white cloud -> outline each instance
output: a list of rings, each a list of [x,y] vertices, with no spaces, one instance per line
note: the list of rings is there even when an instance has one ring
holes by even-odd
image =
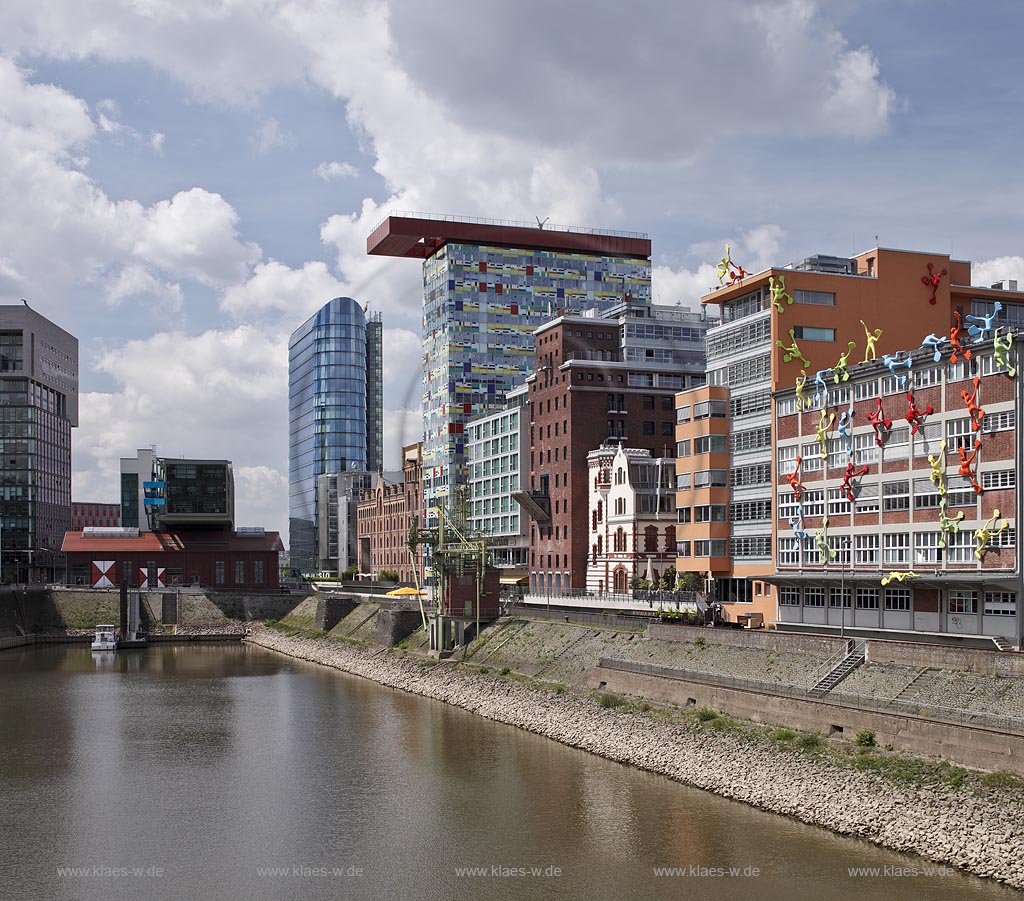
[[[287,521],[281,522],[280,513],[288,506],[288,474],[268,466],[235,466],[236,524],[240,526],[259,526],[281,532],[284,542],[288,543]]]
[[[150,146],[155,154],[158,156],[163,156],[164,152],[165,138],[166,138],[165,134],[158,132],[154,132],[150,135],[149,142]]]
[[[166,283],[159,280],[145,267],[132,264],[123,267],[113,275],[105,279],[103,289],[104,301],[113,306],[117,305],[127,298],[139,296],[150,296],[160,301],[160,306],[168,312],[181,312],[183,297],[180,285],[173,283]]]
[[[326,161],[320,163],[314,171],[314,174],[323,180],[328,181],[338,178],[356,178],[359,174],[359,170],[352,164],[348,162]]]
[[[1007,280],[1017,280],[1018,288],[1024,290],[1024,256],[1005,256],[972,264],[972,284],[976,286],[987,287],[1000,281]]]
[[[265,154],[276,148],[294,146],[295,142],[294,135],[283,129],[278,121],[271,117],[261,119],[252,139],[254,145],[260,154]]]
[[[345,285],[330,273],[326,264],[319,261],[306,262],[301,269],[293,269],[275,260],[258,263],[247,280],[228,287],[223,294],[221,307],[235,319],[248,319],[267,312],[280,312],[282,320],[293,322],[292,328],[296,327],[333,297],[346,296]]]

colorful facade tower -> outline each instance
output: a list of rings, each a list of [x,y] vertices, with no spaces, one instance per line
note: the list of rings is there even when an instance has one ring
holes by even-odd
[[[381,466],[382,436],[382,399],[381,330],[379,314],[369,318],[358,302],[348,297],[333,298],[291,335],[289,346],[289,551],[293,572],[315,572],[318,556],[317,480],[321,474],[366,469],[371,465]]]
[[[534,365],[534,329],[562,313],[614,306],[628,297],[635,304],[650,305],[650,240],[643,234],[567,228],[485,220],[455,219],[414,214],[388,216],[367,239],[367,253],[423,259],[423,341],[424,491],[427,516],[467,475],[467,420],[502,407],[507,392],[524,379]]]

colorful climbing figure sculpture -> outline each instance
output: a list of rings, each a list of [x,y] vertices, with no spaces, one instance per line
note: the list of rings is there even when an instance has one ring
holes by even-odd
[[[875,411],[867,414],[868,421],[872,426],[875,432],[875,439],[877,446],[882,447],[884,439],[882,432],[883,428],[887,430],[891,429],[891,419],[884,415],[881,396],[877,396],[877,406]]]
[[[1003,369],[1009,378],[1015,378],[1017,370],[1010,358],[1010,352],[1012,349],[1014,341],[1014,337],[1011,332],[1007,331],[1005,335],[1000,337],[1000,330],[998,327],[993,334],[995,364],[997,369]]]
[[[989,333],[993,331],[994,325],[994,321],[1002,309],[1002,305],[1000,301],[995,301],[992,313],[978,316],[971,314],[966,315],[965,320],[971,324],[968,329],[968,334],[975,338],[975,343],[979,343],[987,338]]]
[[[864,330],[866,338],[866,344],[864,360],[861,362],[866,362],[877,359],[876,345],[877,341],[882,335],[882,329],[875,329],[874,332],[869,331],[863,320],[859,320]]]
[[[951,365],[957,364],[957,353],[959,352],[962,358],[969,361],[972,355],[972,349],[963,347],[960,341],[960,335],[962,331],[962,320],[959,310],[955,310],[953,314],[956,321],[955,325],[951,327],[950,338],[950,343],[953,349],[950,360]]]
[[[799,358],[802,362],[804,369],[809,368],[810,362],[802,353],[798,345],[794,335],[795,329],[792,328],[788,331],[791,339],[791,344],[787,346],[782,343],[780,339],[776,341],[776,347],[784,351],[783,362],[787,362]]]
[[[958,451],[960,458],[960,462],[958,472],[959,475],[970,480],[973,490],[978,494],[982,493],[983,489],[976,479],[976,470],[971,470],[971,464],[975,463],[978,452],[982,445],[981,441],[975,440],[971,454],[968,456],[964,448],[959,446]]]
[[[940,537],[938,543],[938,547],[944,549],[947,545],[948,535],[955,532],[959,533],[959,523],[964,519],[965,515],[964,511],[959,511],[955,517],[949,517],[946,512],[947,508],[947,503],[944,496],[940,502],[939,513],[939,519]]]
[[[774,276],[769,276],[769,284],[771,301],[776,310],[780,314],[784,312],[783,301],[790,305],[795,301],[791,294],[786,293],[784,276],[780,275],[777,280]]]
[[[980,561],[992,539],[1008,529],[1010,524],[1005,518],[997,528],[995,525],[996,521],[1000,519],[1001,514],[999,509],[995,509],[992,516],[987,520],[985,524],[974,532],[974,538],[977,543],[977,547],[974,553],[975,557]]]
[[[922,411],[917,408],[913,393],[909,391],[906,396],[909,404],[908,411],[905,419],[911,426],[911,434],[917,434],[923,417],[931,415],[934,411],[930,404]]]
[[[933,265],[930,261],[927,265],[928,272],[928,276],[922,276],[921,282],[925,285],[931,287],[932,291],[931,297],[929,303],[933,305],[937,304],[937,290],[941,282],[941,279],[949,273],[944,267],[939,273],[934,272]]]
[[[960,392],[971,419],[971,427],[973,431],[979,431],[982,427],[985,411],[976,402],[977,395],[980,382],[980,377],[976,375],[973,379],[974,391],[969,395],[965,389]]]

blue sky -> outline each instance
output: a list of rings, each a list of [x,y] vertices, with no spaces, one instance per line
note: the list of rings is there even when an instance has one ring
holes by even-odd
[[[713,283],[712,265],[730,240],[734,259],[751,269],[822,253],[851,254],[875,245],[951,252],[976,263],[976,284],[1024,274],[1020,226],[1023,66],[1017,43],[1024,15],[1015,3],[734,0],[637,4],[452,1],[439,8],[410,1],[361,2],[72,3],[10,0],[0,16],[0,303],[22,298],[80,337],[83,423],[74,436],[74,496],[81,500],[115,500],[117,457],[152,443],[166,454],[224,456],[236,462],[239,521],[287,531],[287,334],[330,297],[346,292],[384,312],[386,344],[386,462],[395,463],[401,440],[413,440],[419,349],[419,272],[416,262],[368,259],[364,237],[389,208],[428,211],[647,231],[653,239],[656,297],[691,304]]]

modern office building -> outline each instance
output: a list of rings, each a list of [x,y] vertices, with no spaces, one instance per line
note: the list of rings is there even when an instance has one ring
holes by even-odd
[[[369,314],[352,298],[340,297],[330,301],[293,333],[289,343],[289,551],[293,572],[315,572],[318,565],[318,515],[317,482],[319,475],[353,470],[376,471],[382,464],[382,325],[379,314]]]
[[[423,525],[422,488],[422,442],[402,448],[403,469],[399,483],[380,478],[371,490],[362,493],[357,504],[358,556],[360,572],[378,574],[383,571],[398,573],[399,581],[411,584],[422,584],[424,579],[422,551],[418,552],[415,562],[409,550],[409,535],[413,522]]]
[[[671,457],[654,459],[649,450],[639,450],[615,443],[605,445],[587,454],[590,480],[589,526],[590,556],[587,569],[587,591],[594,594],[625,593],[631,589],[635,579],[646,579],[654,589],[662,585],[667,571],[675,582],[676,537],[675,492],[675,461]]]
[[[119,503],[93,503],[72,501],[70,530],[79,530],[89,527],[121,527],[120,517],[121,508]]]
[[[588,563],[592,555],[588,517],[591,480],[587,455],[606,444],[620,443],[637,451],[647,450],[653,459],[672,458],[675,453],[675,393],[704,383],[703,339],[710,322],[702,313],[679,308],[626,303],[599,315],[558,317],[537,329],[535,372],[528,377],[530,409],[530,483],[514,496],[530,515],[530,593],[547,595],[583,592],[587,587]]]
[[[466,422],[503,406],[506,393],[522,381],[534,365],[534,330],[557,315],[619,304],[627,297],[640,306],[650,304],[650,240],[644,234],[413,214],[389,215],[367,239],[368,254],[415,258],[423,260],[423,346],[424,486],[427,514],[468,478]]]
[[[984,341],[964,334],[961,343],[972,355],[952,354],[948,342],[920,350],[921,327],[904,335],[904,357],[913,364],[891,371],[882,359],[850,366],[848,381],[828,385],[827,391],[798,402],[793,386],[776,393],[776,475],[773,486],[777,536],[773,583],[778,588],[778,627],[877,637],[947,639],[1020,647],[1023,635],[1019,473],[1024,462],[1018,423],[1022,399],[1019,345],[1013,330],[1001,328],[999,338],[1006,342],[997,358],[991,329]],[[1013,308],[1005,300],[1002,321],[1024,322],[1024,295]],[[819,429],[823,414],[831,422],[833,414],[846,417],[844,433]],[[978,308],[992,312],[991,299],[978,297]]]
[[[501,583],[507,586],[525,584],[528,577],[529,539],[529,518],[512,496],[521,489],[523,471],[528,475],[529,435],[528,387],[524,384],[515,388],[506,395],[507,405],[502,409],[470,420],[466,426],[469,482],[467,519],[471,530],[487,539],[493,565],[499,568]]]
[[[157,455],[150,448],[141,448],[134,458],[120,458],[121,503],[121,527],[138,529],[140,533],[177,529],[198,529],[230,531],[234,528],[234,491],[233,468],[231,461],[221,460],[170,458]]]
[[[359,498],[366,492],[371,491],[381,480],[386,485],[402,485],[403,471],[381,471],[373,472],[350,470],[342,473],[327,473],[318,477],[318,573],[334,576],[339,576],[352,567],[358,568],[358,542],[357,509]]]
[[[767,623],[777,620],[777,595],[770,582],[775,572],[777,525],[773,487],[780,473],[773,463],[774,430],[772,393],[800,384],[804,396],[822,395],[827,387],[844,384],[844,372],[869,356],[880,359],[906,349],[909,341],[950,334],[958,316],[992,314],[996,300],[1002,300],[1001,322],[1015,324],[1022,295],[1013,286],[972,287],[970,262],[951,260],[948,255],[876,248],[852,258],[818,256],[744,277],[702,297],[702,304],[718,308],[721,322],[707,331],[707,384],[677,397],[677,536],[680,571],[699,573],[710,585],[727,618],[758,611]],[[833,409],[837,423],[844,410]]]
[[[71,522],[71,429],[78,426],[78,340],[23,303],[0,306],[0,442],[3,451],[0,461],[0,580],[7,582],[53,581],[64,576],[65,559],[61,551],[63,537]]]

